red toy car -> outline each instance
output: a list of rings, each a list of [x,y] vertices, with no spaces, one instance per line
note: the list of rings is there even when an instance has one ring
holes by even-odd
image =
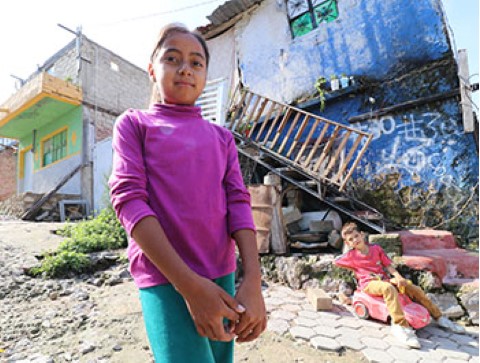
[[[355,314],[362,319],[368,319],[369,317],[386,322],[389,320],[390,316],[382,296],[374,296],[358,290],[353,293],[352,303]],[[421,305],[411,301],[407,295],[403,294],[399,294],[399,299],[405,314],[405,317],[409,324],[415,329],[419,329],[428,325],[431,320],[428,310]]]

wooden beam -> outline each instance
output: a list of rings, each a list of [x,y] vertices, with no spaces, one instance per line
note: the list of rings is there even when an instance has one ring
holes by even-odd
[[[459,49],[458,52],[458,66],[460,87],[461,105],[463,124],[465,133],[472,133],[475,131],[473,113],[471,95],[471,90],[470,86],[469,77],[468,55],[466,49]]]
[[[433,102],[451,98],[460,95],[458,88],[444,93],[437,94],[408,101],[398,104],[362,114],[350,117],[348,120],[349,123],[354,123],[371,119],[374,119],[380,116],[398,111],[402,109],[406,109]]]

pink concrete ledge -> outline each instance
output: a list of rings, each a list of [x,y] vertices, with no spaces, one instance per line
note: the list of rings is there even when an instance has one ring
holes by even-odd
[[[402,243],[403,251],[402,259],[405,264],[415,270],[426,270],[430,271],[436,275],[441,283],[449,283],[457,281],[467,281],[474,280],[479,278],[479,258],[478,254],[459,248],[452,233],[447,231],[425,230],[410,230],[398,232]]]

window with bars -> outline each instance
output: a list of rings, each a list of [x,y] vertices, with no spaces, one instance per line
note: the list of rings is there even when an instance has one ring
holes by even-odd
[[[289,20],[291,32],[294,39],[295,38],[304,35],[319,27],[323,22],[328,23],[338,18],[338,9],[337,0],[286,0],[287,12]]]
[[[42,143],[42,166],[46,166],[64,158],[67,156],[67,131],[66,129],[46,139]]]

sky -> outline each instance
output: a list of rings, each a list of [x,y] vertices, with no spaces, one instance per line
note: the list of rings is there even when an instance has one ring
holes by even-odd
[[[13,76],[25,79],[31,74],[51,56],[76,37],[56,24],[61,24],[75,31],[80,25],[84,35],[136,65],[146,69],[149,54],[158,31],[163,24],[174,21],[181,22],[191,29],[209,23],[206,17],[227,0],[163,0],[159,1],[145,0],[126,1],[110,0],[85,0],[78,2],[59,0],[16,0],[3,5],[0,26],[0,104],[6,101],[16,90],[16,82]],[[479,55],[479,0],[443,0],[450,26],[455,37],[455,49],[468,49],[471,79],[471,83],[479,81],[478,73]],[[473,97],[478,105],[478,91]]]

